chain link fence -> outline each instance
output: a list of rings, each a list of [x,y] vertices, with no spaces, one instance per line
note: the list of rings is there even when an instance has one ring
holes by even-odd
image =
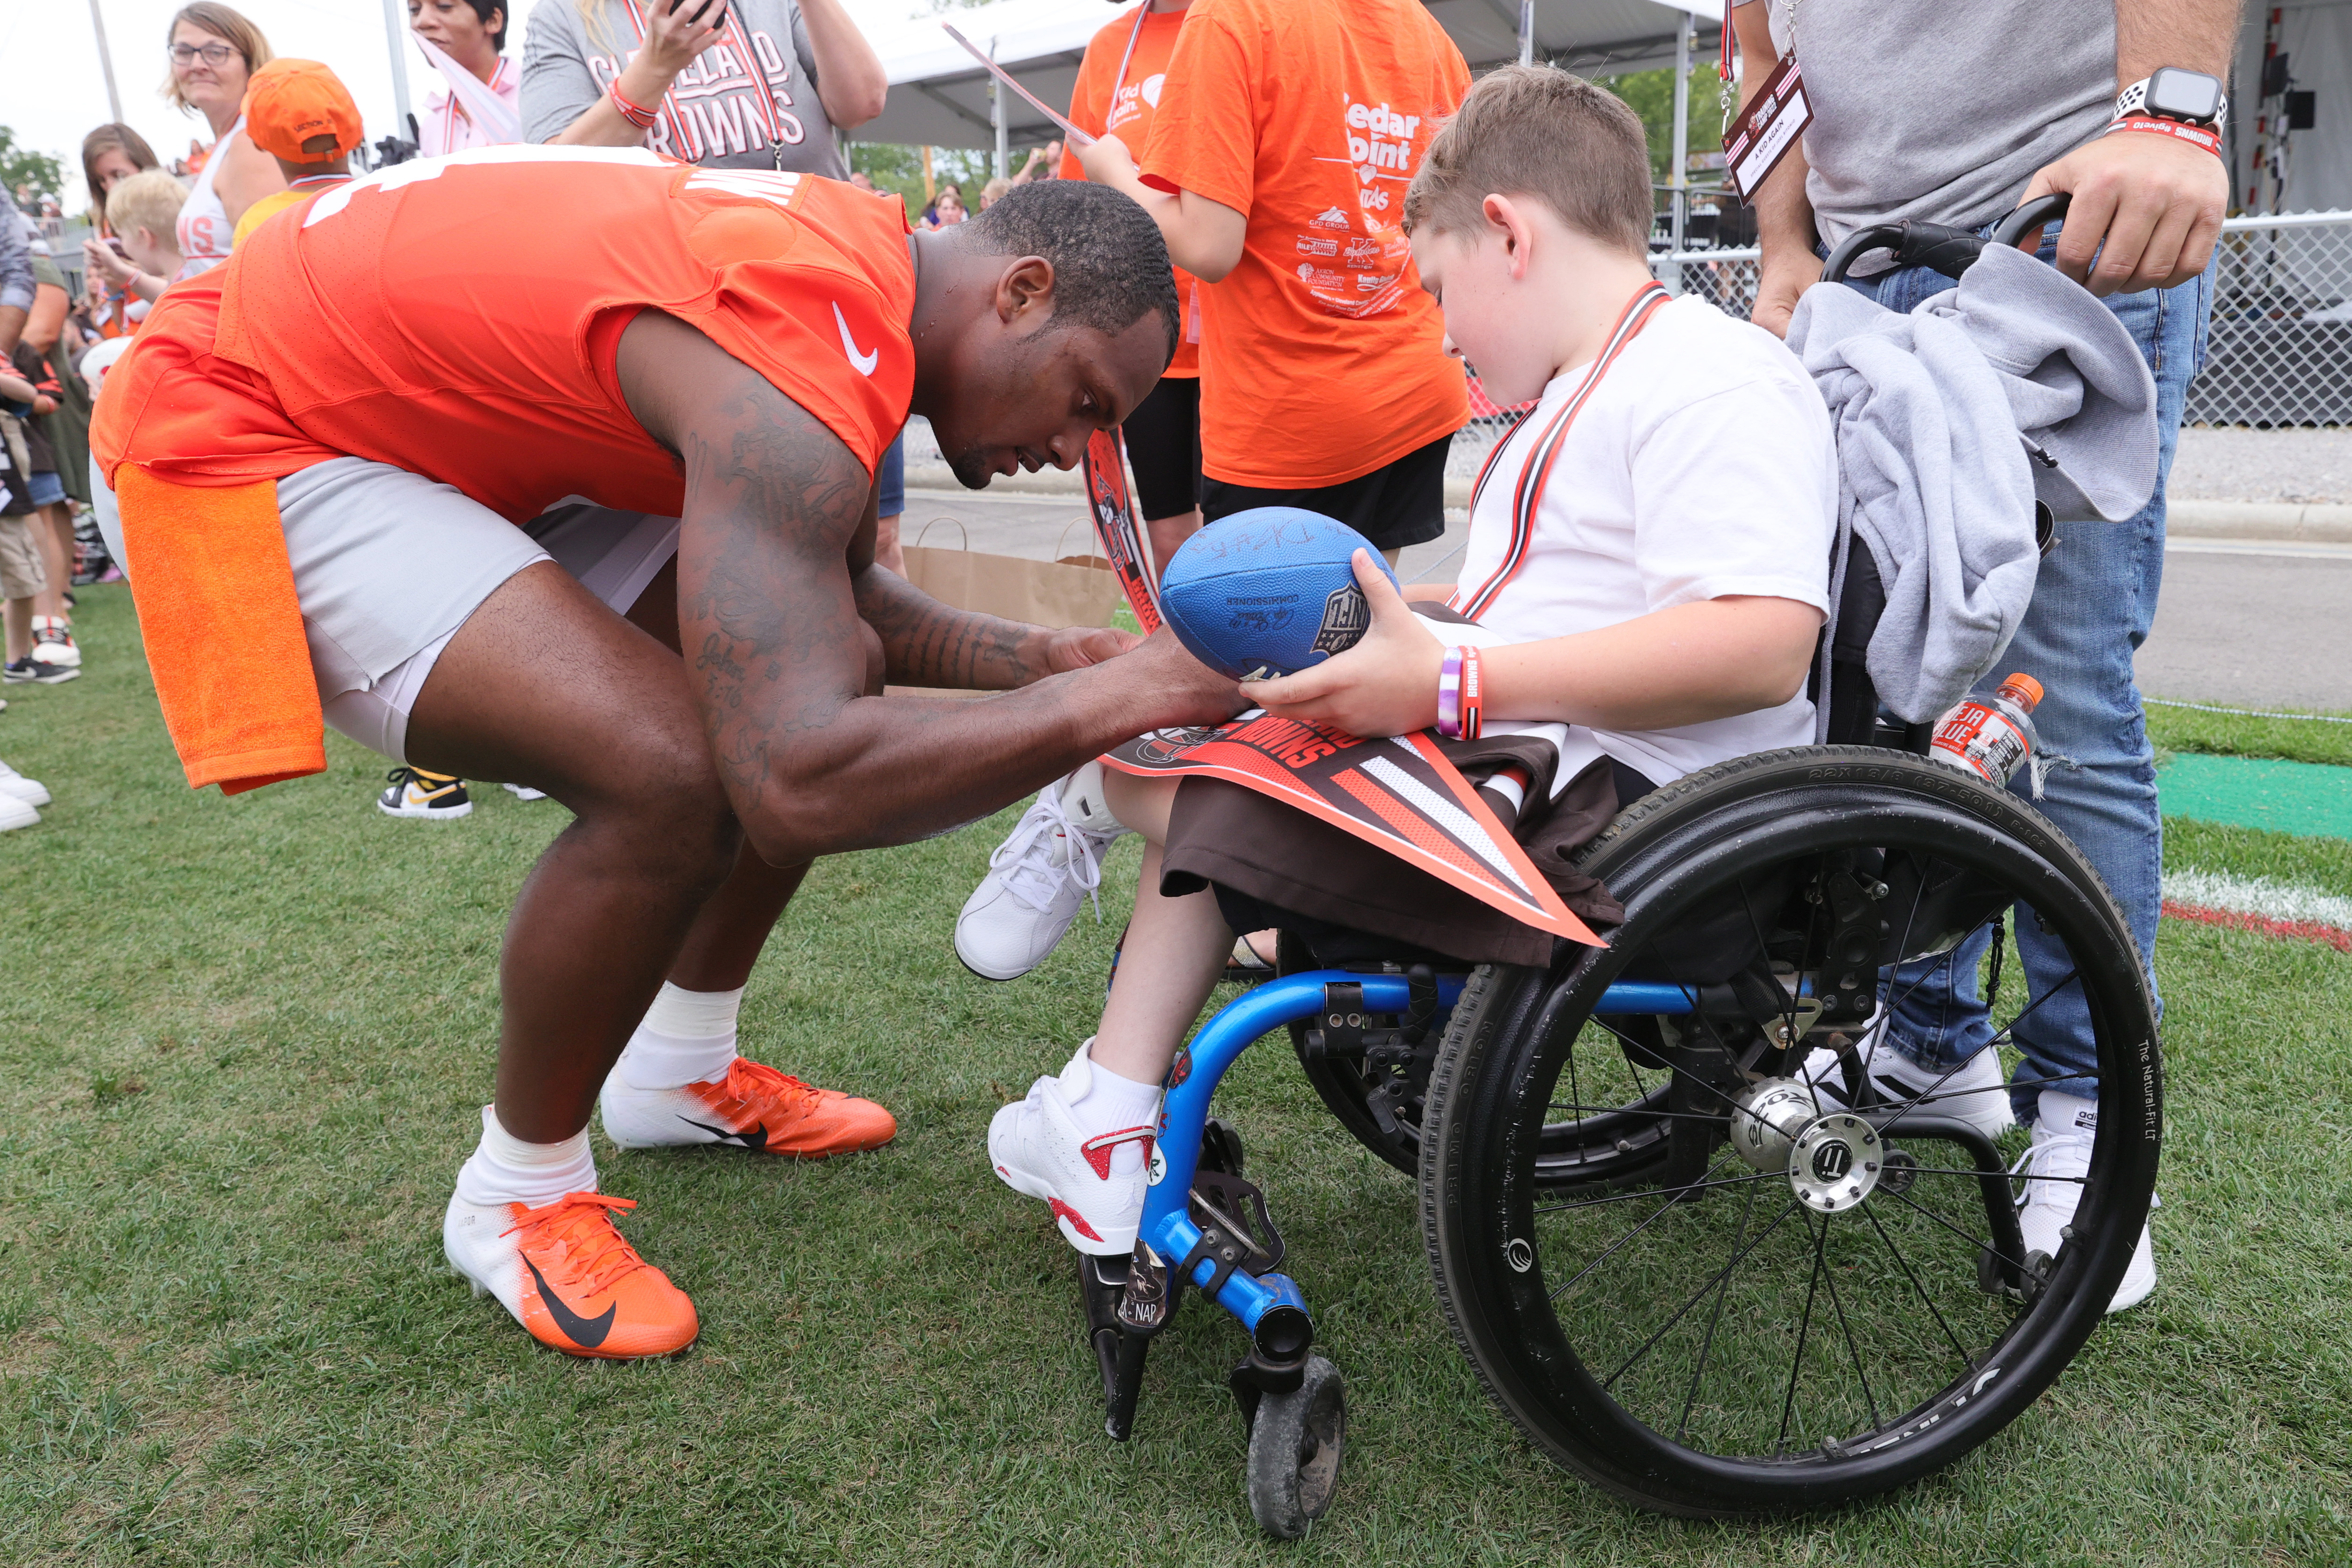
[[[2263,426],[2352,424],[2352,211],[2228,219],[2224,226],[2205,368],[2189,390],[2189,423]],[[1654,257],[1653,269],[1668,288],[1706,298],[1728,313],[1745,318],[1752,307],[1758,277],[1758,251],[1751,249],[1678,252]]]

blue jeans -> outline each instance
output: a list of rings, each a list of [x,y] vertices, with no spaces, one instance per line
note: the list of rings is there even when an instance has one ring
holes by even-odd
[[[2036,675],[2047,691],[2033,716],[2041,744],[2052,759],[2038,808],[2083,851],[2114,894],[2137,943],[2155,994],[2152,956],[2160,909],[2161,828],[2152,751],[2133,674],[2133,657],[2151,628],[2163,569],[2167,484],[2189,382],[2203,365],[2215,277],[2211,269],[2171,289],[2111,296],[2105,300],[2150,364],[2157,390],[2159,450],[2156,487],[2147,506],[2127,521],[2060,524],[2058,544],[2042,560],[2028,614],[2002,660],[1977,688],[1989,693],[2012,669]],[[2032,1121],[2042,1088],[2096,1097],[2096,1048],[2081,986],[2071,984],[2067,951],[2021,905],[2011,924],[2032,1007],[2014,1025],[2012,1038],[2024,1057],[2011,1079],[2012,1105],[2021,1121]],[[1944,959],[1895,972],[1888,1037],[1893,1049],[1940,1074],[1990,1043],[1995,1033],[1976,980],[1990,936],[1982,932]],[[1905,311],[1956,281],[1927,267],[1913,267],[1846,283],[1891,309]],[[2055,227],[2044,235],[2041,260],[2054,256]],[[2031,796],[2030,768],[2011,788]]]
[[[905,500],[904,448],[902,432],[887,450],[877,468],[876,482],[878,517],[896,517],[903,514]]]

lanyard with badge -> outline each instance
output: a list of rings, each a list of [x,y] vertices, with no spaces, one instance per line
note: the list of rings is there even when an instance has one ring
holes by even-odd
[[[1812,117],[1798,63],[1795,33],[1796,0],[1781,0],[1790,37],[1787,54],[1738,113],[1728,118],[1722,135],[1726,164],[1742,204],[1749,204],[1772,171],[1796,143]],[[1727,103],[1731,90],[1735,37],[1732,12],[1738,0],[1725,0],[1718,72]],[[1748,0],[1769,6],[1774,0]]]
[[[722,26],[737,50],[745,71],[754,84],[751,95],[759,105],[761,120],[767,135],[773,167],[781,172],[786,143],[782,135],[772,86],[758,55],[752,50],[732,0],[717,0],[722,6]],[[688,130],[688,121],[678,107],[674,88],[665,91],[664,101],[675,131],[693,137],[698,147],[703,139],[699,133]],[[637,0],[625,0],[641,45],[647,33],[646,16]]]

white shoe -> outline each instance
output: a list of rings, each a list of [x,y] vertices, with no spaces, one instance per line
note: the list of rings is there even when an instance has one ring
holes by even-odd
[[[1010,836],[991,855],[989,872],[964,904],[955,929],[955,953],[968,969],[984,978],[1004,982],[1026,974],[1050,955],[1099,883],[1101,856],[1127,830],[1103,804],[1101,765],[1092,761],[1041,792]]]
[[[39,824],[42,820],[38,811],[28,802],[12,794],[0,793],[0,832]]]
[[[996,1175],[1016,1192],[1048,1202],[1063,1238],[1080,1252],[1100,1256],[1126,1256],[1133,1250],[1148,1185],[1156,1116],[1147,1115],[1141,1124],[1088,1136],[1072,1103],[1086,1098],[1092,1082],[1091,1038],[1056,1077],[1037,1078],[1024,1101],[1003,1106],[992,1117],[988,1134],[989,1155]],[[1116,1172],[1112,1156],[1120,1145],[1140,1143],[1144,1158],[1130,1172]]]
[[[2074,1218],[2090,1161],[2098,1114],[2097,1101],[2046,1090],[2042,1092],[2031,1145],[2013,1169],[2026,1177],[2025,1193],[2020,1203],[2019,1219],[2027,1253],[2038,1250],[2055,1258],[2064,1239],[2063,1232]],[[2113,1314],[2141,1303],[2158,1283],[2150,1232],[2145,1225],[2129,1264],[2105,1312]]]
[[[33,808],[51,804],[51,795],[44,785],[24,777],[5,762],[0,762],[0,796],[10,796]]]
[[[502,787],[515,796],[520,801],[536,801],[548,798],[545,792],[530,787],[508,782]]]
[[[1983,1048],[1947,1078],[1942,1071],[1920,1067],[1886,1042],[1883,1022],[1876,1019],[1865,1029],[1865,1039],[1856,1046],[1864,1069],[1883,1098],[1900,1104],[1932,1092],[1922,1111],[1966,1121],[1989,1138],[1996,1138],[2016,1125],[1997,1051]],[[1843,1060],[1837,1052],[1822,1047],[1810,1053],[1799,1075],[1812,1090],[1824,1113],[1846,1109],[1846,1082]]]
[[[60,618],[36,616],[32,618],[32,635],[35,644],[32,656],[37,663],[43,663],[60,668],[80,668],[83,657],[67,622]]]

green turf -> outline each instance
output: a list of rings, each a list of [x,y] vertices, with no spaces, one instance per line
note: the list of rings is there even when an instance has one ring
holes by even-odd
[[[2307,838],[2352,840],[2352,768],[2284,760],[2175,753],[2158,772],[2159,805],[2166,817],[2182,817]]]
[[[80,619],[92,674],[60,689],[8,688],[0,754],[58,792],[45,826],[0,837],[0,1563],[1223,1563],[1926,1564],[2340,1563],[2352,1532],[2352,1137],[2339,1109],[2351,1063],[2352,961],[2324,948],[2168,923],[2163,941],[2171,1122],[2158,1232],[2166,1281],[2149,1305],[2106,1326],[2052,1396],[1966,1464],[1890,1500],[1827,1518],[1763,1525],[1697,1525],[1631,1512],[1541,1461],[1488,1406],[1433,1308],[1407,1184],[1341,1134],[1277,1042],[1244,1057],[1223,1096],[1273,1193],[1328,1353],[1348,1374],[1356,1413],[1339,1506],[1312,1540],[1285,1548],[1260,1539],[1242,1499],[1240,1428],[1222,1384],[1240,1336],[1194,1302],[1154,1354],[1135,1444],[1106,1440],[1065,1249],[1035,1208],[992,1182],[980,1157],[986,1116],[1088,1030],[1135,850],[1113,856],[1102,928],[1087,920],[1039,975],[1002,988],[973,980],[950,956],[950,923],[1005,819],[939,841],[820,865],[751,988],[745,1039],[761,1058],[889,1103],[905,1130],[894,1147],[843,1163],[783,1166],[717,1151],[625,1156],[600,1145],[607,1188],[643,1202],[625,1228],[699,1302],[705,1335],[684,1358],[644,1366],[579,1364],[539,1348],[445,1271],[436,1226],[489,1083],[493,964],[506,903],[562,811],[490,790],[464,824],[394,823],[368,808],[382,765],[335,741],[331,774],[232,800],[185,791],[163,740],[121,590],[93,590]]]
[[[2158,748],[2177,752],[2275,758],[2310,763],[2352,766],[2352,722],[2330,723],[2326,718],[2352,719],[2352,714],[2338,713],[2295,718],[2268,718],[2168,706],[2152,699],[2146,707],[2147,731]]]
[[[2165,860],[2168,866],[2187,867],[2310,887],[2341,896],[2352,897],[2352,842],[2338,839],[2307,837],[2175,817],[2165,821]]]

